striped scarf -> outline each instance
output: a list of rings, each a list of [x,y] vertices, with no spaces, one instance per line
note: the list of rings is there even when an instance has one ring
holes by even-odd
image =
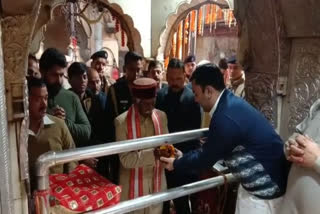
[[[128,135],[128,139],[132,139],[141,138],[141,129],[138,109],[134,104],[128,109],[127,121]],[[138,197],[143,196],[143,167],[135,168],[131,169],[130,176],[130,184],[129,199],[133,199]],[[161,188],[161,176],[162,168],[159,160],[156,160],[154,170],[154,177],[153,192],[159,192]],[[157,110],[153,110],[152,115],[152,119],[154,126],[155,131],[155,135],[159,135],[162,134],[162,129],[161,122],[159,114]]]

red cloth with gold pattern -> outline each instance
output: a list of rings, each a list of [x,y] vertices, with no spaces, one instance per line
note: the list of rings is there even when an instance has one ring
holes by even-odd
[[[104,208],[116,204],[120,201],[121,187],[113,184],[105,178],[100,175],[92,169],[85,165],[80,165],[69,174],[58,174],[50,175],[50,196],[51,194],[50,203],[51,206],[60,205],[70,210],[78,212],[82,212]]]

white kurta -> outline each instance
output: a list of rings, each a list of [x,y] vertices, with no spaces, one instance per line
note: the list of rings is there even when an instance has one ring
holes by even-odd
[[[238,198],[236,205],[236,209],[235,214],[278,214],[278,211],[281,205],[283,198],[284,197],[280,197],[275,199],[270,200],[260,199],[253,195],[249,193],[240,185],[238,190],[238,194],[237,198]]]
[[[293,164],[290,170],[288,178],[287,190],[279,214],[316,214],[320,213],[320,205],[319,201],[320,197],[320,174],[314,169],[309,169],[297,166],[298,165]],[[303,134],[307,135],[313,139],[316,143],[320,144],[320,100],[317,100],[311,107],[308,117],[304,119],[302,123],[297,126],[297,132]]]
[[[290,171],[289,176],[286,195],[285,193],[283,204],[280,210],[279,214],[320,214],[320,205],[319,201],[320,195],[320,175],[312,169],[303,168],[295,165],[293,165]]]

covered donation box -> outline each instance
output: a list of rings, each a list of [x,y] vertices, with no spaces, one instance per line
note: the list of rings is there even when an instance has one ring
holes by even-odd
[[[54,209],[59,212],[68,213],[82,213],[88,211],[95,210],[107,207],[119,203],[121,191],[121,187],[116,185],[112,183],[108,180],[100,175],[92,169],[85,165],[81,164],[70,173],[68,174],[56,174],[50,175],[50,194],[49,203],[52,211],[55,213]]]

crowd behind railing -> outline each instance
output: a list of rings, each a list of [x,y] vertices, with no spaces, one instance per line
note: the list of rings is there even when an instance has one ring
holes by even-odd
[[[37,190],[34,195],[36,212],[44,212],[44,206],[49,209],[47,201],[50,201],[51,209],[58,213],[70,211],[81,212],[100,209],[120,202],[122,207],[133,206],[135,202],[141,207],[133,213],[176,213],[180,214],[197,213],[310,213],[317,208],[317,204],[309,202],[309,206],[300,206],[294,201],[307,201],[314,196],[306,192],[300,192],[304,187],[314,191],[314,195],[319,195],[314,185],[319,167],[319,148],[317,144],[317,102],[311,109],[310,115],[297,127],[297,131],[285,144],[262,114],[245,101],[245,74],[235,56],[220,61],[218,66],[204,60],[196,65],[196,56],[189,56],[183,61],[174,58],[170,60],[165,72],[162,63],[155,61],[149,63],[148,69],[143,72],[143,58],[135,52],[128,52],[124,59],[123,76],[116,80],[106,72],[108,54],[104,50],[92,54],[90,67],[80,62],[67,63],[65,56],[55,48],[48,48],[42,55],[39,61],[34,57],[29,56],[28,71],[29,107],[30,117],[28,149],[31,190]],[[147,146],[151,136],[165,136],[169,133],[175,133],[209,127],[208,133],[204,136],[193,137],[173,146],[174,141],[163,141],[154,146]],[[215,186],[209,178],[221,175],[220,170],[212,170],[213,165],[226,167],[238,182],[229,185],[229,189],[213,189],[197,194],[192,193]],[[111,150],[120,147],[122,141],[127,142],[124,150]],[[207,181],[199,190],[196,182]],[[182,192],[192,183],[189,194]],[[36,162],[40,155],[52,151],[47,156],[43,156]],[[314,169],[307,172],[301,166]],[[119,209],[111,207],[105,210],[111,213],[112,209]],[[223,195],[227,196],[225,200],[219,200]],[[178,193],[179,198],[169,194]],[[287,177],[291,166],[291,174]],[[220,165],[214,165],[221,160]],[[36,183],[38,177],[38,189]]]

